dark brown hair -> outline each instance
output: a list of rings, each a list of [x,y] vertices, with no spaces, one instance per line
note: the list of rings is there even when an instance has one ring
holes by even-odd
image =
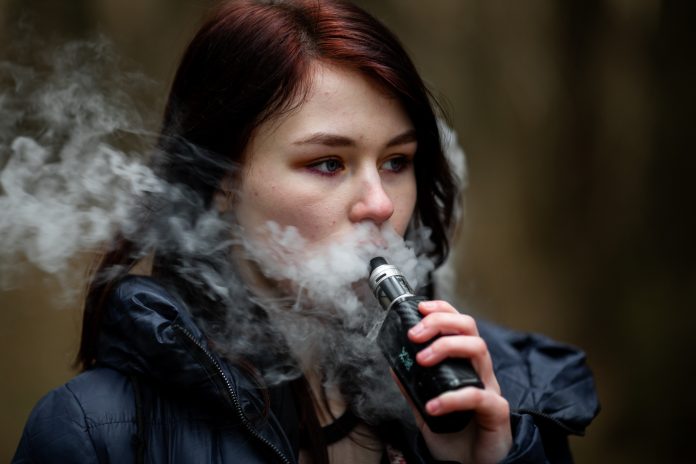
[[[311,63],[318,61],[354,69],[371,79],[400,102],[415,127],[418,146],[414,162],[417,187],[417,202],[412,224],[431,228],[434,248],[428,252],[437,263],[442,262],[448,253],[448,237],[452,227],[452,213],[456,200],[457,188],[442,150],[433,101],[412,62],[395,36],[377,20],[356,6],[340,0],[289,0],[283,1],[242,0],[225,2],[216,8],[195,35],[184,54],[171,87],[154,162],[160,176],[170,183],[183,185],[200,198],[203,207],[209,207],[231,165],[243,162],[242,156],[255,128],[265,121],[289,110],[308,91]],[[115,279],[94,279],[90,285],[85,304],[81,345],[77,360],[85,370],[94,365],[102,310]],[[121,235],[103,257],[94,274],[100,276],[115,265],[127,271],[144,252],[140,246]]]

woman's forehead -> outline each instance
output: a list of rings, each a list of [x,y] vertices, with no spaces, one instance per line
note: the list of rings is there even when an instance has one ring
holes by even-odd
[[[358,71],[346,67],[322,64],[313,66],[306,90],[303,94],[302,101],[292,104],[292,110],[276,118],[268,120],[255,131],[255,136],[268,137],[282,137],[293,143],[315,139],[324,134],[323,140],[331,142],[331,134],[339,137],[333,137],[337,143],[340,136],[359,139],[368,134],[390,138],[413,129],[413,125],[399,101],[387,93],[371,79]]]

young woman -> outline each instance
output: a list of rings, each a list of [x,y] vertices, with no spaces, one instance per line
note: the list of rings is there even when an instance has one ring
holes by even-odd
[[[269,462],[300,463],[465,462],[571,462],[567,434],[581,434],[598,410],[593,383],[581,353],[538,336],[514,333],[467,316],[444,301],[423,301],[418,308],[425,318],[407,334],[413,343],[424,343],[441,335],[414,360],[422,366],[433,366],[448,358],[469,358],[484,385],[448,392],[426,403],[427,414],[437,416],[459,411],[473,411],[473,419],[460,433],[434,434],[417,413],[403,415],[406,400],[399,394],[384,362],[376,358],[371,332],[378,312],[361,293],[367,272],[355,274],[351,256],[404,250],[403,241],[427,229],[430,239],[416,243],[420,281],[426,293],[432,289],[423,278],[447,256],[457,192],[456,182],[443,152],[437,120],[428,93],[407,55],[392,34],[362,10],[344,1],[239,1],[222,3],[200,29],[184,55],[171,89],[153,165],[168,187],[147,199],[132,230],[123,230],[97,268],[86,301],[79,360],[84,372],[40,401],[29,420],[13,462]],[[128,275],[137,263],[152,261],[148,277]]]

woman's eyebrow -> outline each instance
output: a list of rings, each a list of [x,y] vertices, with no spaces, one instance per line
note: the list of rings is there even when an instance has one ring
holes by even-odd
[[[356,144],[354,140],[348,137],[336,134],[319,132],[313,134],[306,138],[299,141],[294,142],[293,145],[323,145],[332,147],[351,146],[355,146]]]
[[[304,139],[294,142],[293,145],[322,145],[332,147],[351,147],[356,146],[356,141],[349,137],[337,134],[322,132],[317,132]],[[417,140],[415,129],[410,129],[405,132],[396,136],[389,140],[385,146],[390,147],[418,141]]]
[[[392,138],[386,145],[386,147],[391,147],[404,144],[415,142],[417,141],[417,137],[415,129],[410,129],[405,132]]]

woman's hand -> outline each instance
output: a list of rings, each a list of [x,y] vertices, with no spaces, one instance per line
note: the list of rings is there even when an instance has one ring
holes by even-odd
[[[512,445],[509,404],[501,395],[500,387],[494,374],[492,361],[485,342],[479,335],[475,320],[471,317],[460,313],[446,301],[428,301],[419,303],[419,309],[425,318],[408,332],[409,339],[416,343],[425,343],[438,334],[442,336],[417,354],[416,361],[423,366],[432,366],[447,358],[468,358],[479,375],[485,388],[468,387],[444,393],[428,402],[425,407],[429,414],[437,416],[456,411],[471,410],[475,413],[469,425],[459,433],[436,434],[431,431],[416,411],[416,415],[422,435],[433,457],[440,460],[451,460],[467,463],[497,463],[507,455]]]

